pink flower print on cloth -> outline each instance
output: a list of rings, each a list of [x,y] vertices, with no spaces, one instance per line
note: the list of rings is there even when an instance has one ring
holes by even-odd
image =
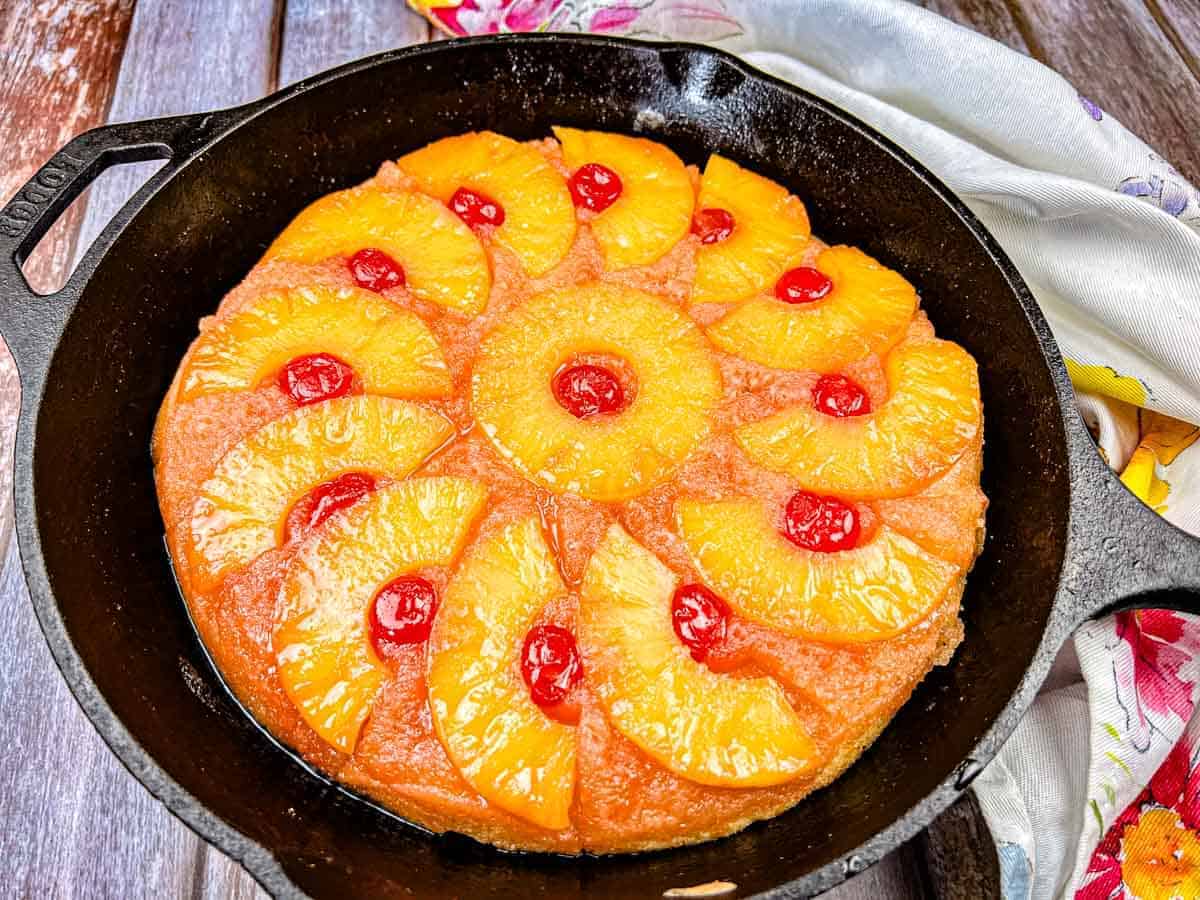
[[[1112,625],[1117,642],[1113,648],[1113,671],[1117,700],[1125,720],[1122,729],[1136,750],[1143,752],[1149,749],[1152,732],[1175,733],[1190,720],[1195,706],[1194,692],[1199,668],[1196,656],[1200,651],[1200,637],[1194,624],[1181,614],[1168,610],[1138,610],[1113,616]]]
[[[411,6],[448,34],[462,36],[536,31],[583,32],[626,35],[650,38],[673,38],[700,41],[713,41],[743,34],[742,24],[730,13],[725,0],[408,0]]]

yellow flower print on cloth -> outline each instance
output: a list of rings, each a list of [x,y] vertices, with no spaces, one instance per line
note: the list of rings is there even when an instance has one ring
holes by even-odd
[[[1139,379],[1118,373],[1115,369],[1105,365],[1082,364],[1068,357],[1065,361],[1067,370],[1075,389],[1080,392],[1099,394],[1115,398],[1140,407],[1145,407],[1148,394],[1145,386]]]
[[[1145,812],[1137,823],[1128,828],[1122,841],[1122,867],[1124,884],[1132,895],[1142,900],[1191,900],[1200,896],[1200,839],[1196,832],[1186,827],[1176,812],[1170,809],[1160,808]]]
[[[1172,487],[1163,470],[1200,437],[1200,427],[1145,408],[1148,398],[1147,387],[1139,379],[1121,373],[1107,365],[1084,364],[1066,357],[1066,366],[1073,385],[1079,393],[1099,395],[1138,407],[1138,445],[1120,469],[1120,477],[1125,486],[1141,500],[1160,514],[1167,513],[1167,498]],[[1100,446],[1100,454],[1115,468],[1120,468],[1120,463],[1110,458],[1105,446]]]
[[[1159,468],[1169,465],[1200,436],[1200,427],[1143,408],[1140,412],[1140,442],[1121,474],[1121,481],[1141,500],[1162,515],[1167,509],[1166,501],[1170,488],[1169,482],[1159,476]]]

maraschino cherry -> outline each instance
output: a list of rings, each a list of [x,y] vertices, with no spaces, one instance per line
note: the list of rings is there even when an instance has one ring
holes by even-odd
[[[829,277],[814,267],[798,267],[787,270],[777,281],[775,287],[775,296],[782,301],[793,304],[814,302],[825,297],[832,291],[833,283]]]
[[[347,363],[328,353],[315,353],[294,358],[281,369],[278,378],[279,387],[296,403],[306,405],[342,396],[350,392],[353,386],[354,371]]]
[[[736,224],[733,216],[729,211],[719,208],[704,208],[695,213],[691,228],[692,232],[698,236],[702,244],[708,245],[718,243],[728,238],[733,232]]]
[[[506,216],[503,206],[486,195],[461,186],[452,196],[448,204],[451,210],[456,213],[465,224],[473,229],[484,225],[497,226],[504,224]]]
[[[586,364],[581,364],[562,369],[553,379],[552,392],[561,406],[573,415],[581,419],[602,414],[619,412],[625,407],[625,393],[617,377],[609,370],[601,366]]]
[[[827,415],[840,418],[864,415],[871,413],[871,403],[866,391],[857,383],[848,377],[838,374],[828,374],[820,377],[813,388],[812,395],[814,407],[819,411]]]
[[[784,536],[803,549],[819,552],[834,552],[852,549],[857,545],[860,534],[859,518],[855,509],[838,498],[801,491],[791,497],[786,507],[784,521]]]
[[[620,196],[623,190],[623,184],[618,174],[611,169],[598,163],[587,163],[574,172],[567,183],[575,205],[599,213],[611,206]]]
[[[725,639],[731,610],[723,599],[701,584],[690,583],[679,586],[672,597],[672,624],[677,637],[689,648],[692,658],[699,662],[704,660],[711,649]]]
[[[289,542],[304,537],[320,526],[335,513],[352,505],[376,487],[376,481],[370,474],[361,472],[347,472],[314,488],[294,504],[285,521],[285,540]]]
[[[373,248],[365,248],[354,254],[348,261],[348,267],[356,283],[360,287],[376,292],[404,286],[406,282],[405,270],[395,259],[381,250]]]
[[[378,655],[386,656],[388,650],[397,646],[421,643],[429,637],[439,600],[435,586],[425,578],[410,575],[396,578],[384,586],[376,595],[370,609],[369,617],[370,637]]]
[[[538,625],[530,630],[523,645],[520,660],[522,674],[534,702],[541,707],[550,707],[561,703],[567,696],[569,692],[583,677],[582,664],[574,636],[569,630],[555,625]]]

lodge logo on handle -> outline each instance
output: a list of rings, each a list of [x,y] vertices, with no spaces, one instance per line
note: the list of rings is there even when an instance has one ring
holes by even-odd
[[[21,237],[39,216],[43,208],[53,200],[59,193],[84,166],[84,161],[61,151],[46,165],[36,175],[0,213],[0,232],[10,237]]]

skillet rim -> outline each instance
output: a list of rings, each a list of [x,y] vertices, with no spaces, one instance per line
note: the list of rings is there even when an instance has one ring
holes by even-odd
[[[249,104],[197,115],[199,138],[173,157],[113,217],[83,256],[62,293],[53,332],[44,336],[45,347],[35,354],[18,354],[22,399],[14,463],[15,521],[21,560],[38,622],[60,672],[86,716],[125,768],[181,821],[207,841],[234,858],[274,897],[305,896],[268,849],[217,816],[166,773],[112,711],[77,653],[50,587],[40,540],[34,496],[33,450],[47,374],[58,352],[59,340],[92,276],[122,232],[162,188],[208,150],[266,112],[340,78],[402,59],[445,54],[480,46],[570,44],[597,46],[618,51],[648,51],[661,58],[671,53],[707,55],[735,68],[745,77],[792,94],[855,131],[898,161],[958,217],[1002,276],[1023,311],[1052,384],[1062,429],[1062,454],[1072,478],[1067,514],[1073,519],[1079,439],[1087,436],[1073,406],[1073,393],[1062,357],[1044,316],[1014,264],[970,209],[940,180],[898,145],[848,112],[805,90],[759,69],[719,47],[683,42],[657,42],[619,37],[549,33],[474,37],[404,47],[369,56],[316,74]],[[804,875],[755,896],[779,900],[811,896],[858,874],[926,827],[953,802],[992,757],[1026,711],[1047,672],[1061,635],[1054,624],[1071,540],[1067,540],[1060,563],[1058,590],[1050,607],[1050,617],[1019,684],[966,758],[920,801],[858,847]]]

